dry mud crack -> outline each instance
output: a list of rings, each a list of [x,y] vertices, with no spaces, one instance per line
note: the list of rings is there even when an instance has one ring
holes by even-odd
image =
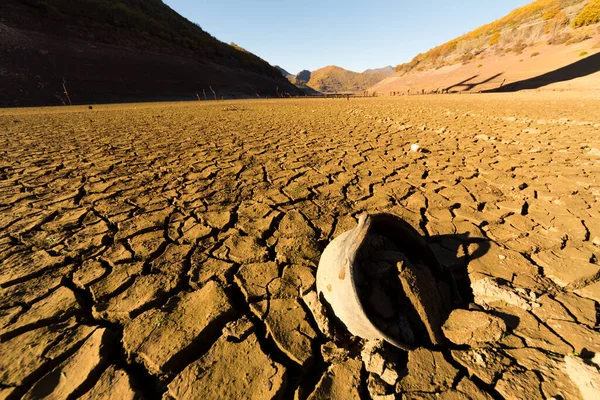
[[[476,398],[582,398],[580,371],[595,370],[586,361],[599,351],[598,306],[600,299],[600,99],[597,94],[555,93],[525,93],[507,95],[419,96],[396,99],[329,99],[240,101],[235,110],[213,102],[0,110],[0,398],[243,398]],[[321,252],[331,240],[352,227],[361,213],[390,212],[401,217],[426,236],[439,261],[453,270],[461,291],[479,312],[479,325],[493,327],[493,340],[469,329],[469,315],[457,315],[444,331],[456,343],[406,352],[348,337],[338,325],[331,339],[323,334],[304,300],[315,287],[315,272]],[[416,142],[421,151],[409,150]]]

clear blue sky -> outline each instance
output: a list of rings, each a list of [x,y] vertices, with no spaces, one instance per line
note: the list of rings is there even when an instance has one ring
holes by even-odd
[[[279,65],[294,74],[303,69],[313,70],[329,65],[335,65],[358,72],[368,69],[397,64],[408,61],[418,54],[505,15],[513,9],[528,4],[529,0],[462,0],[458,2],[446,0],[406,1],[396,0],[294,0],[162,0],[168,5],[218,39],[227,43],[234,42],[274,65]]]

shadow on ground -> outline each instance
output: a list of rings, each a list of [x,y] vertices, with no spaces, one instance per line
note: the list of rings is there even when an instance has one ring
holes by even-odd
[[[485,84],[502,75],[502,72],[492,76],[486,79],[479,82],[469,82],[480,75],[475,75],[469,78],[450,86],[444,88],[444,91],[448,92],[455,88],[463,88],[459,91],[470,91],[478,86]]]
[[[568,65],[550,72],[531,78],[515,82],[493,89],[483,91],[484,93],[505,92],[512,92],[530,89],[535,89],[555,83],[566,81],[593,74],[600,71],[600,52]]]
[[[433,249],[436,256],[441,265],[449,269],[452,273],[456,282],[458,292],[461,298],[460,304],[464,306],[474,300],[467,268],[469,261],[482,257],[487,253],[490,247],[489,239],[470,237],[468,231],[467,233],[440,235],[429,236],[428,240]],[[476,245],[475,251],[473,249],[472,244]]]

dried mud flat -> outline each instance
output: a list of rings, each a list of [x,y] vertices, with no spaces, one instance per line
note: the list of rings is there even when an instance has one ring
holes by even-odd
[[[0,398],[275,398],[505,398],[583,398],[576,381],[568,377],[573,368],[594,368],[579,361],[600,351],[597,305],[600,300],[600,182],[600,97],[596,94],[558,93],[525,93],[505,95],[422,96],[397,99],[307,100],[261,100],[230,103],[214,102],[0,110]],[[476,322],[488,325],[495,338],[461,337],[461,313],[444,330],[454,343],[406,352],[387,347],[379,353],[365,351],[376,345],[349,338],[337,328],[335,341],[323,336],[303,299],[314,288],[316,267],[320,254],[330,240],[356,224],[356,217],[363,212],[394,212],[426,235],[440,261],[454,270],[462,293],[486,315]],[[409,151],[416,142],[424,151]]]

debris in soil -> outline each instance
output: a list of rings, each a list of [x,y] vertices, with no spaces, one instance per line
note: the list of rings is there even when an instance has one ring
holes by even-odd
[[[390,388],[384,381],[375,374],[369,374],[367,382],[367,386],[369,394],[373,400],[393,400],[397,397],[394,392],[394,388]]]
[[[407,366],[402,378],[396,386],[396,393],[425,392],[436,392],[450,389],[459,371],[446,361],[442,353],[437,351],[432,351],[424,348],[420,348],[409,352]]]
[[[495,380],[505,372],[513,363],[511,359],[505,355],[503,351],[495,348],[475,348],[477,349],[459,350],[451,350],[452,357],[465,368],[471,377],[475,376],[487,385],[492,385]]]
[[[449,302],[449,298],[441,294],[436,285],[436,279],[428,268],[423,265],[412,266],[410,262],[398,262],[398,268],[400,271],[400,279],[405,293],[416,310],[427,331],[430,341],[435,345],[443,344],[445,341],[441,329],[444,313],[444,301]]]
[[[316,322],[319,329],[324,336],[328,338],[333,338],[332,334],[329,320],[327,316],[325,307],[323,305],[319,300],[317,292],[313,290],[306,294],[302,299],[311,313],[315,322]]]
[[[398,379],[398,375],[396,362],[397,357],[392,353],[384,351],[383,345],[383,341],[367,341],[364,345],[361,351],[361,357],[367,371],[376,374],[383,381],[389,385],[395,385]]]
[[[577,386],[584,400],[594,400],[600,398],[600,355],[597,354],[594,360],[587,361],[572,355],[566,355],[565,360],[564,369],[569,377]]]
[[[537,297],[534,292],[520,288],[515,288],[507,282],[502,281],[498,279],[488,278],[484,278],[472,283],[471,288],[473,292],[475,303],[486,308],[490,308],[492,303],[502,301],[528,311],[541,306],[537,302]]]
[[[225,107],[224,106],[223,111],[243,111],[247,109],[243,107],[238,107],[234,105],[229,105]]]
[[[500,340],[506,331],[506,324],[501,318],[479,311],[456,309],[450,315],[442,327],[443,332],[446,338],[455,344],[462,345],[469,345],[473,347],[481,346],[483,344]]]
[[[313,392],[309,395],[308,400],[328,399],[335,400],[357,400],[361,399],[360,392],[360,379],[361,361],[350,358],[342,362],[330,365],[325,373],[321,378]]]
[[[254,332],[254,326],[250,320],[247,316],[244,316],[239,319],[227,323],[223,329],[222,333],[228,340],[233,341],[241,341],[245,339],[249,334]]]
[[[321,345],[321,354],[325,362],[330,363],[338,363],[345,360],[350,356],[350,352],[346,349],[342,347],[338,347],[333,341],[329,341]]]

